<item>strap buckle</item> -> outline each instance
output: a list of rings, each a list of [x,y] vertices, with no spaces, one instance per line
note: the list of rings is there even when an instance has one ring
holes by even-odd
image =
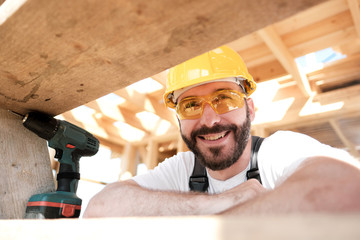
[[[191,176],[189,182],[189,186],[192,191],[199,192],[206,192],[208,188],[209,185],[207,176]]]

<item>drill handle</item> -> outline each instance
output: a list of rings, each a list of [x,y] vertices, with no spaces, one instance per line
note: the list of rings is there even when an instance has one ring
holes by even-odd
[[[79,167],[79,161],[81,156],[74,151],[75,152],[68,151],[64,151],[60,149],[56,149],[56,155],[61,158],[58,160],[60,164],[59,169],[59,171],[57,175],[58,186],[57,191],[63,191],[76,193],[78,182],[80,178]]]

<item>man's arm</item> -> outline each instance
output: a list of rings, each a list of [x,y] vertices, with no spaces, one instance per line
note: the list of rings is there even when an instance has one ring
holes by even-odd
[[[196,193],[192,192],[186,193],[160,191],[145,189],[132,180],[127,181],[117,182],[109,185],[91,199],[83,216],[85,217],[109,217],[132,216],[150,216],[201,215],[206,215],[219,213],[231,207],[246,201],[266,191],[257,180],[250,180],[224,193],[212,195],[201,193]]]
[[[227,210],[222,214],[229,215],[249,214],[258,213],[279,213],[302,212],[347,212],[360,211],[360,170],[353,166],[344,162],[326,157],[312,157],[305,161],[299,168],[299,169],[277,188],[251,200]]]

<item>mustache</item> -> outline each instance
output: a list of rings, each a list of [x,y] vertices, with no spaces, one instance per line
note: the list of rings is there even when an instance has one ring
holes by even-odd
[[[198,129],[193,131],[191,134],[191,139],[194,140],[195,140],[198,135],[214,134],[226,131],[232,131],[235,133],[237,130],[237,126],[234,124],[231,124],[227,125],[216,125],[210,128],[205,126],[202,126],[202,127]]]

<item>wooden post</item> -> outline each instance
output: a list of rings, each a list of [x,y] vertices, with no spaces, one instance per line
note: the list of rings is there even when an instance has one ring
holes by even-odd
[[[180,134],[179,135],[177,145],[177,150],[178,154],[180,152],[184,152],[189,151],[188,147],[187,147]]]
[[[148,169],[152,169],[156,167],[158,163],[158,142],[154,141],[155,140],[150,140],[148,145],[148,149],[146,158],[145,163]]]
[[[0,167],[1,171],[0,178],[0,218],[11,219],[16,219],[24,217],[27,202],[31,195],[46,192],[54,191],[54,179],[51,170],[48,147],[46,141],[42,139],[35,134],[23,127],[21,119],[5,110],[0,110]]]
[[[131,144],[132,143],[127,143],[125,147],[125,150],[123,156],[121,160],[121,169],[119,177],[119,180],[124,180],[129,178],[135,175],[136,173],[137,159],[136,147]]]

